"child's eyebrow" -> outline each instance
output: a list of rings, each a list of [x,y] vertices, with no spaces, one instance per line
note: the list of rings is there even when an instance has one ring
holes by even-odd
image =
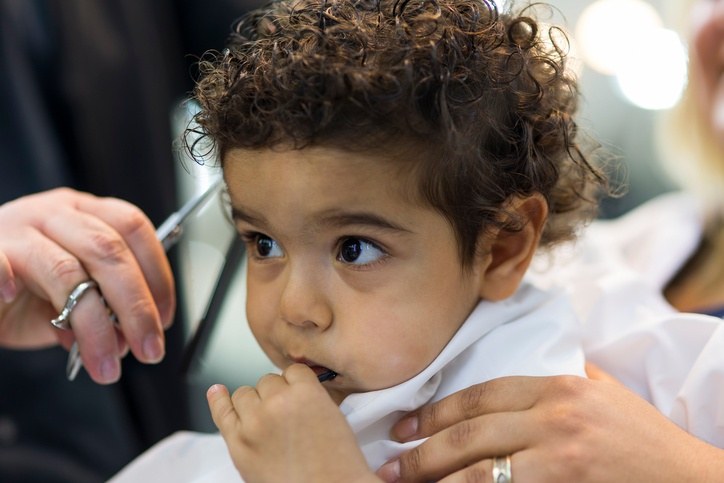
[[[243,221],[256,226],[265,226],[266,223],[263,217],[255,216],[240,209],[236,207],[232,207],[231,212],[232,219],[236,221]]]
[[[402,226],[376,214],[367,212],[342,212],[338,213],[333,213],[322,216],[320,222],[321,225],[339,228],[351,225],[364,225],[391,230],[410,233],[410,230]]]
[[[315,221],[315,224],[328,227],[340,228],[352,225],[363,225],[401,232],[411,233],[410,229],[406,228],[401,225],[376,214],[367,212],[336,212],[324,214]],[[234,221],[243,221],[256,226],[264,227],[268,224],[263,216],[256,216],[244,211],[237,207],[232,207],[231,214]]]

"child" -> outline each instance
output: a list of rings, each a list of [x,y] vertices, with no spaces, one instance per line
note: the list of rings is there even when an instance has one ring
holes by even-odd
[[[375,481],[374,470],[407,447],[390,441],[389,427],[405,412],[480,381],[511,374],[585,374],[574,319],[565,299],[542,292],[522,280],[535,249],[571,237],[583,218],[593,213],[592,189],[603,184],[603,177],[590,165],[578,140],[573,115],[576,105],[576,84],[566,71],[563,46],[554,44],[530,14],[499,14],[492,2],[481,0],[411,0],[407,1],[281,0],[246,16],[238,25],[225,52],[201,63],[203,75],[195,94],[202,109],[196,119],[221,160],[236,228],[248,245],[247,318],[256,340],[282,373],[263,377],[255,388],[242,387],[230,398],[225,388],[214,385],[208,393],[211,412],[239,472],[246,481]],[[220,454],[218,436],[183,436],[165,443],[120,475],[137,481],[165,474],[168,480],[221,479],[235,474],[226,454]],[[316,377],[331,371],[337,376],[321,384]]]

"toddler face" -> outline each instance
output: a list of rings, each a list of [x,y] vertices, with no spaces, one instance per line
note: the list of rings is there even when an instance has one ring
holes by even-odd
[[[247,316],[252,332],[267,355],[280,369],[298,361],[310,365],[318,374],[331,368],[339,376],[324,384],[338,403],[348,394],[385,388],[405,381],[425,368],[437,356],[478,302],[481,261],[464,271],[461,267],[455,235],[448,221],[431,207],[414,202],[413,178],[398,163],[366,153],[342,151],[330,148],[312,147],[299,150],[232,150],[226,155],[224,167],[236,228],[247,244],[248,256],[247,295]]]
[[[699,74],[697,81],[701,83],[697,88],[702,94],[698,100],[717,138],[724,144],[724,0],[699,0],[694,4],[692,12],[692,59]]]

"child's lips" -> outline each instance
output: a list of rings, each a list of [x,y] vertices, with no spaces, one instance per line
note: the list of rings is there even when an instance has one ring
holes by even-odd
[[[314,374],[318,376],[327,372],[331,370],[327,368],[322,366],[310,366],[310,368],[316,373]]]
[[[333,370],[327,367],[317,364],[316,362],[305,359],[294,359],[294,362],[300,363],[306,365],[312,369],[317,376]]]
[[[337,373],[328,367],[319,365],[315,362],[308,359],[300,358],[293,358],[294,362],[296,362],[300,364],[304,364],[312,370],[317,377],[323,376],[325,381],[336,378],[337,377]]]

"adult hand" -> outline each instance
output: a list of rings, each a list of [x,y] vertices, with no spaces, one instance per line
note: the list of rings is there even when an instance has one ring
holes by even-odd
[[[208,390],[207,397],[213,419],[226,443],[235,465],[246,482],[269,481],[350,482],[379,481],[370,471],[362,454],[358,447],[353,433],[342,414],[310,368],[301,364],[292,364],[280,375],[270,374],[262,377],[255,388],[247,386],[237,389],[231,398],[225,386],[215,385]]]
[[[505,377],[474,386],[414,412],[402,419],[393,429],[393,438],[405,441],[428,437],[421,445],[382,467],[377,474],[386,481],[492,482],[492,457],[511,455],[513,480],[518,483],[563,482],[724,481],[724,452],[693,437],[672,423],[651,405],[619,384],[570,376],[546,377]]]
[[[98,197],[63,188],[20,198],[0,207],[0,345],[15,348],[37,348],[60,342],[66,349],[77,339],[84,365],[91,378],[100,383],[112,383],[120,377],[120,358],[130,349],[141,362],[152,363],[160,361],[164,354],[164,329],[171,323],[175,307],[174,281],[168,260],[150,221],[137,207],[118,199]],[[90,278],[98,283],[107,307],[98,290],[88,290],[80,299],[71,316],[72,331],[57,330],[49,322],[60,312],[73,288]],[[108,306],[117,315],[118,329],[109,317]]]

